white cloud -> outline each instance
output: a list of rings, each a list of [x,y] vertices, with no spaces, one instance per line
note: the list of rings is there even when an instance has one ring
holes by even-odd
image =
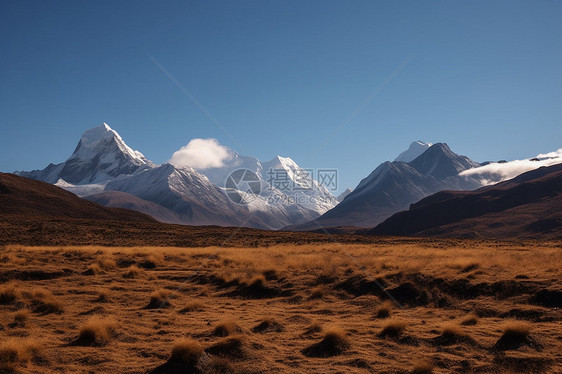
[[[185,146],[181,148],[173,154],[169,162],[174,165],[179,166],[188,166],[197,169],[219,168],[223,166],[224,162],[232,158],[232,154],[229,148],[221,145],[216,139],[201,139],[197,138],[192,140]]]
[[[545,154],[541,154],[535,157],[539,161],[531,161],[530,159],[509,161],[505,163],[493,163],[480,167],[467,170],[460,173],[460,175],[482,177],[485,184],[487,184],[510,179],[528,171],[536,169],[543,166],[549,166],[562,163],[562,149]]]

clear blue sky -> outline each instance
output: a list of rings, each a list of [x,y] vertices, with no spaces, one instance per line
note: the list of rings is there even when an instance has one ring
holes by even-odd
[[[447,142],[454,150],[478,161],[521,158],[562,148],[562,2],[558,1],[304,1],[0,1],[0,171],[43,168],[50,162],[63,162],[72,152],[82,132],[105,121],[118,131],[128,144],[156,162],[164,162],[191,138],[214,138],[237,151],[268,160],[278,154],[292,158],[303,167],[339,168],[341,187],[354,186],[383,160],[392,159],[413,140]],[[171,72],[243,146],[244,150],[209,119],[150,59],[149,53]],[[392,75],[404,61],[409,61],[323,148],[314,151],[373,91]]]

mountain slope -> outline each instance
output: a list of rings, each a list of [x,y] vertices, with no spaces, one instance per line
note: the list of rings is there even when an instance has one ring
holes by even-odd
[[[562,238],[562,164],[552,166],[540,168],[523,174],[513,179],[495,185],[482,188],[475,191],[444,191],[428,197],[411,206],[408,211],[397,213],[367,233],[371,234],[464,237],[517,237]]]
[[[105,188],[106,191],[120,191],[157,204],[166,209],[174,212],[182,224],[200,225],[243,226],[262,228],[270,228],[267,224],[240,206],[233,203],[222,190],[215,186],[204,176],[191,168],[178,168],[168,163],[155,168],[148,169],[127,178],[116,179],[108,183]]]
[[[114,221],[141,222],[155,222],[151,217],[137,212],[123,209],[107,208],[92,202],[84,200],[69,192],[47,183],[10,174],[0,173],[0,219],[12,221],[21,219],[30,220],[61,219],[84,219]]]
[[[144,200],[136,196],[124,192],[116,191],[104,191],[99,193],[94,194],[83,197],[83,199],[97,203],[105,207],[122,208],[136,211],[150,216],[162,223],[181,224],[181,220],[176,213],[157,204],[150,201]]]
[[[338,203],[344,200],[353,190],[351,188],[347,188],[347,189],[337,196],[337,199]]]
[[[266,224],[268,228],[277,229],[293,224],[299,224],[313,220],[336,205],[336,199],[327,189],[312,178],[307,171],[299,167],[292,159],[278,156],[268,162],[263,162],[254,157],[241,155],[229,149],[229,156],[223,162],[223,166],[195,170],[204,175],[214,184],[219,187],[224,187],[230,197],[242,196],[245,203],[240,207],[247,210]],[[260,187],[257,194],[247,195],[247,185],[243,183],[236,185],[227,182],[230,176],[247,169]]]
[[[89,184],[105,182],[121,175],[129,175],[144,169],[154,167],[153,163],[145,158],[141,153],[128,147],[118,133],[105,124],[85,131],[72,155],[63,163],[57,165],[51,164],[44,169],[27,172],[15,172],[14,174],[33,179],[40,180],[50,183],[56,183],[61,179],[65,182],[77,185]]]
[[[381,164],[367,177],[339,204],[316,220],[303,225],[289,226],[287,230],[316,230],[320,228],[330,228],[346,226],[359,227],[373,227],[400,210],[407,209],[409,205],[431,194],[445,189],[458,190],[479,188],[481,184],[476,180],[466,177],[461,177],[458,173],[479,165],[465,156],[456,155],[445,143],[437,143],[429,148],[410,163],[400,162],[386,162]]]

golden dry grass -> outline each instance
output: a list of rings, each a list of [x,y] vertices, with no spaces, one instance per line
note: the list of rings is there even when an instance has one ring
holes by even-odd
[[[180,362],[188,366],[189,367],[194,368],[200,359],[204,352],[202,347],[200,343],[194,340],[190,339],[183,339],[174,343],[171,354],[170,360]]]
[[[562,320],[560,309],[537,297],[540,292],[562,292],[559,246],[547,243],[521,243],[429,240],[374,244],[346,244],[288,245],[252,248],[182,248],[28,247],[12,246],[3,248],[0,276],[0,327],[0,364],[23,373],[93,372],[146,373],[175,360],[185,363],[195,361],[202,372],[289,372],[363,373],[380,372],[401,373],[498,372],[561,372]],[[220,327],[227,333],[214,332]]]
[[[394,305],[390,300],[386,300],[376,308],[376,317],[379,318],[386,318],[390,317],[392,309],[393,309]]]
[[[0,372],[12,372],[25,365],[37,354],[38,348],[38,343],[30,339],[24,339],[10,338],[0,343]]]
[[[433,369],[433,365],[430,363],[426,361],[422,361],[417,363],[416,363],[414,367],[411,372],[413,374],[431,374],[434,372]]]
[[[401,320],[390,320],[385,323],[379,334],[379,336],[384,337],[397,337],[399,336],[405,331],[407,324],[405,321]]]
[[[242,330],[240,326],[235,322],[231,320],[227,320],[229,321],[222,321],[215,325],[215,326],[213,330],[213,335],[221,337],[224,337],[228,336],[242,333]]]
[[[461,324],[465,326],[476,325],[478,322],[478,316],[474,313],[470,313],[462,319]]]
[[[529,324],[525,322],[519,321],[509,321],[504,324],[503,328],[503,332],[504,336],[521,337],[525,337],[529,335],[531,328]]]
[[[14,303],[17,299],[19,295],[18,291],[16,289],[14,284],[13,283],[9,283],[0,288],[0,304],[9,304]]]
[[[94,316],[89,318],[85,324],[80,327],[78,338],[73,342],[77,345],[103,345],[108,344],[115,335],[119,325],[115,318],[111,317],[106,317]]]

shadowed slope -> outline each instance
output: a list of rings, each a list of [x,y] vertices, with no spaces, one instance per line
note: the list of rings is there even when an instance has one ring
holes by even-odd
[[[508,237],[557,238],[562,237],[562,165],[554,165],[525,173],[511,180],[474,191],[443,191],[426,198],[412,205],[408,211],[397,213],[367,233],[371,234],[400,235],[419,235],[461,237]]]
[[[152,218],[140,213],[124,209],[106,208],[92,202],[81,199],[75,195],[56,186],[43,182],[17,176],[12,174],[0,173],[0,217],[4,220],[31,219],[41,220],[50,219],[80,219],[147,222],[155,222]]]

